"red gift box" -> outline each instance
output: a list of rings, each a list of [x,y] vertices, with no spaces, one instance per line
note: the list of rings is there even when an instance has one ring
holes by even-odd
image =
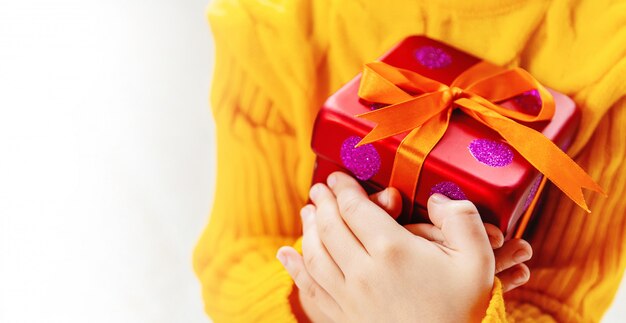
[[[512,237],[520,218],[527,217],[521,222],[526,222],[543,187],[541,174],[496,132],[457,109],[453,111],[449,125],[444,135],[424,161],[419,178],[412,212],[397,219],[402,224],[428,221],[425,205],[430,195],[436,192],[444,194],[453,199],[468,199],[476,205],[484,221],[498,226],[508,238]],[[343,171],[354,175],[370,194],[388,186],[396,151],[406,133],[399,134],[359,147],[354,146],[373,129],[375,123],[355,116],[381,107],[380,103],[363,101],[358,95],[361,73],[330,97],[321,109],[315,121],[312,139],[312,149],[318,155],[312,183],[325,182],[327,176],[334,171]],[[442,83],[449,84],[464,71],[478,63],[480,59],[442,43],[422,36],[412,36],[399,43],[379,60],[392,66],[413,71]],[[548,89],[554,98],[555,112],[551,120],[525,125],[539,131],[563,150],[569,146],[577,130],[580,118],[574,102],[564,94]],[[506,108],[532,114],[541,106],[541,100],[536,91],[530,91],[498,104]]]

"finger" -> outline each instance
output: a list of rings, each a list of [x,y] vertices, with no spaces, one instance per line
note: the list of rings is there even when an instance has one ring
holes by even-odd
[[[315,234],[328,251],[335,263],[344,271],[358,263],[358,257],[363,257],[367,255],[365,250],[361,244],[344,221],[339,213],[337,202],[335,197],[329,188],[325,184],[318,183],[311,188],[310,195],[311,200],[315,203],[316,210],[314,219],[316,230]]]
[[[373,194],[369,196],[370,200],[380,207],[395,219],[397,219],[400,214],[402,210],[402,199],[400,194],[397,188],[389,187],[381,191]]]
[[[512,290],[527,283],[530,277],[530,271],[526,264],[521,263],[514,266],[496,275],[502,283],[503,288],[503,292],[507,292]]]
[[[486,247],[491,248],[484,224],[483,224],[476,208],[470,201],[464,200],[452,200],[441,194],[433,194],[429,199],[427,205],[429,218],[442,232],[445,238],[446,244],[449,248],[456,250],[469,250],[483,253]]]
[[[407,230],[414,234],[430,241],[436,242],[442,244],[446,243],[443,234],[440,229],[433,225],[428,223],[418,223],[416,224],[410,224],[404,226]]]
[[[319,305],[319,307],[336,311],[341,309],[332,296],[322,287],[319,285],[307,271],[302,257],[294,248],[285,246],[279,249],[276,256],[277,258],[285,268],[294,281],[299,290],[303,292],[306,296],[315,300]]]
[[[529,260],[532,256],[532,249],[529,243],[524,240],[520,239],[514,239],[507,241],[501,248],[494,250],[495,260],[495,268],[496,274],[500,272],[504,271],[516,265],[524,262]]]
[[[502,247],[502,246],[504,242],[504,237],[501,230],[493,224],[486,223],[484,224],[492,249],[496,249]]]
[[[339,172],[334,172],[328,178],[328,183],[337,199],[340,215],[358,239],[368,251],[372,250],[381,238],[406,234],[406,231],[386,212],[375,204],[370,201],[366,193],[356,180],[346,174]]]
[[[306,205],[301,211],[303,226],[303,232],[302,247],[304,263],[308,273],[324,288],[329,292],[333,292],[332,287],[343,286],[344,277],[343,273],[332,257],[322,243],[318,235],[315,218],[315,207],[311,205]]]
[[[445,245],[445,240],[443,235],[440,229],[433,225],[428,223],[419,223],[406,225],[404,227],[409,231],[416,235],[426,239],[430,241],[437,242],[441,244]],[[503,243],[504,239],[502,234],[500,230],[493,225],[489,224],[485,224],[485,228],[487,232],[492,249],[496,249],[501,247]]]

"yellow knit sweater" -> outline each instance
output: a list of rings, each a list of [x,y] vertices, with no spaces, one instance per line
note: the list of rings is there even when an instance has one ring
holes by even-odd
[[[334,91],[357,74],[365,63],[375,59],[404,37],[413,34],[424,34],[501,65],[518,65],[528,70],[543,84],[570,95],[582,110],[581,129],[569,153],[609,194],[608,199],[596,194],[586,194],[593,214],[587,215],[556,189],[549,191],[540,224],[529,238],[536,257],[530,262],[531,280],[525,286],[505,295],[505,302],[496,288],[485,320],[504,320],[504,306],[509,321],[598,321],[612,301],[626,266],[626,80],[626,1],[584,0],[580,1],[450,0],[381,1],[377,0],[215,0],[209,7],[208,14],[215,40],[216,60],[211,101],[217,132],[217,189],[210,221],[195,250],[194,267],[201,282],[207,313],[217,322],[286,322],[294,320],[288,297],[294,284],[275,257],[277,247],[295,243],[301,232],[298,211],[305,203],[313,169],[314,156],[309,146],[313,120],[322,102]]]

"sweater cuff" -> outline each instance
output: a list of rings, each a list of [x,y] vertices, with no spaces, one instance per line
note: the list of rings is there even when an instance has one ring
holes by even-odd
[[[491,299],[484,318],[483,318],[482,322],[485,323],[506,322],[506,316],[502,285],[499,279],[495,276],[493,287],[491,293]]]
[[[268,321],[281,322],[293,322],[297,320],[296,315],[291,308],[290,301],[290,297],[295,286],[291,277],[284,269],[281,264],[277,261],[279,268],[273,276],[275,277],[267,279],[264,283],[268,285],[274,285],[274,287],[268,286],[265,288],[260,288],[259,291],[274,291],[278,297],[262,297],[260,302],[265,303],[257,309],[266,313],[259,313],[258,319],[273,318]]]
[[[293,286],[293,282],[289,274],[275,257],[277,246],[283,245],[287,241],[278,240],[265,244],[262,238],[249,242],[263,246],[254,252],[237,252],[241,250],[249,250],[250,246],[247,241],[241,241],[237,244],[232,244],[232,251],[214,255],[212,263],[199,273],[199,277],[203,284],[203,294],[205,301],[205,310],[215,322],[295,322],[296,319],[290,305],[289,299]]]

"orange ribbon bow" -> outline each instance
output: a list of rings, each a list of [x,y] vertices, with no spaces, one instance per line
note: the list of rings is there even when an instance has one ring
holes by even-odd
[[[582,169],[550,140],[541,133],[517,122],[534,122],[550,120],[553,116],[555,107],[552,95],[536,80],[521,68],[507,69],[482,61],[461,73],[449,86],[409,70],[397,68],[381,62],[365,64],[358,95],[364,100],[390,105],[356,116],[378,123],[356,146],[380,140],[403,132],[410,131],[400,144],[396,152],[389,185],[395,187],[410,200],[409,209],[412,209],[420,172],[425,159],[446,132],[453,109],[457,108],[498,133],[534,167],[549,179],[579,206],[589,212],[581,188],[587,188],[605,194],[601,187]],[[502,102],[535,88],[539,93],[542,104],[538,115],[532,115],[508,109],[492,102]],[[406,92],[423,93],[416,97]]]

